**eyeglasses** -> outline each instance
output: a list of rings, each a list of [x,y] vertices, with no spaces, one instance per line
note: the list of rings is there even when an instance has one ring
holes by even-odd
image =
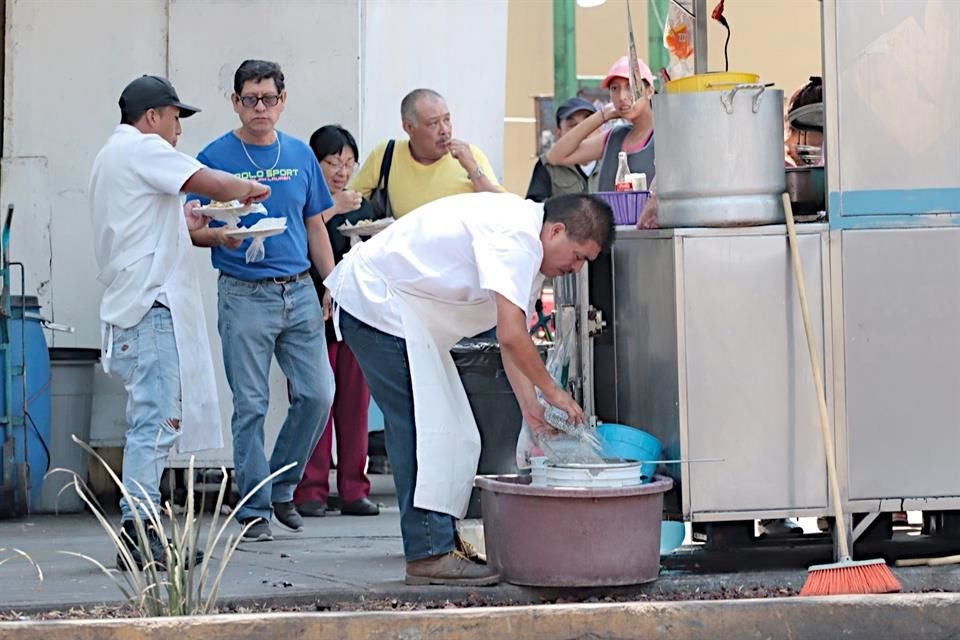
[[[258,103],[262,101],[264,106],[268,108],[276,106],[280,101],[280,96],[275,94],[267,94],[269,95],[257,96],[248,95],[239,97],[239,102],[246,108],[255,108]]]
[[[342,171],[351,172],[356,168],[357,164],[356,162],[349,162],[345,163],[338,160],[331,160],[326,158],[321,162],[328,166],[332,172],[337,172]]]

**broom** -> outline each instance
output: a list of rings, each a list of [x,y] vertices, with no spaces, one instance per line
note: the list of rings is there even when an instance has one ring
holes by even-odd
[[[800,592],[800,596],[819,595],[886,593],[901,591],[901,586],[883,559],[860,561],[852,561],[841,501],[833,441],[830,429],[819,359],[816,352],[812,325],[810,317],[791,203],[788,195],[783,193],[783,202],[792,260],[808,350],[818,403],[820,424],[826,456],[829,483],[835,519],[835,532],[839,545],[839,560],[835,563],[810,566],[807,580]]]

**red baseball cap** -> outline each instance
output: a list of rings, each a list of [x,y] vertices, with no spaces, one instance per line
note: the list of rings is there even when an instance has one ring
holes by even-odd
[[[623,56],[614,63],[611,67],[601,83],[600,87],[606,89],[615,78],[630,78],[629,60],[627,56]],[[643,60],[638,57],[637,61],[639,69],[640,79],[646,81],[651,87],[655,86],[654,77],[652,72],[649,67]]]

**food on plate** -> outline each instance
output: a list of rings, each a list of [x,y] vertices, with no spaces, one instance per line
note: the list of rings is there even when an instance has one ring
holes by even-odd
[[[375,225],[379,227],[384,227],[389,225],[395,221],[391,216],[387,218],[379,219],[378,220],[366,219],[360,220],[354,223],[346,222],[338,227],[340,230]]]
[[[237,200],[226,201],[228,202],[215,201],[211,201],[207,206],[207,208],[220,209],[231,209],[241,207],[241,203]]]
[[[370,219],[365,219],[357,221],[356,223],[346,222],[339,228],[349,228],[369,225],[374,223],[374,221]]]

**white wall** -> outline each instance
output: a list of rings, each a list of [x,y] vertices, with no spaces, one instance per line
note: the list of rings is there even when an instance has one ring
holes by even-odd
[[[835,2],[837,36],[834,60],[827,61],[835,70],[835,77],[827,77],[827,92],[838,85],[838,143],[842,191],[936,188],[960,188],[960,24],[960,3],[953,0],[893,0],[868,9],[863,3]],[[869,153],[848,152],[869,149]]]
[[[488,157],[499,180],[503,180],[503,121],[505,106],[507,19],[507,0],[363,0],[364,18],[361,104],[362,108],[360,145],[363,158],[378,142],[391,138],[406,138],[401,126],[400,101],[410,90],[423,87],[433,89],[444,96],[451,112],[454,136],[480,147]]]
[[[17,204],[10,257],[28,264],[27,292],[33,292],[49,281],[40,291],[44,314],[77,328],[77,333],[47,335],[60,346],[98,346],[97,301],[100,295],[87,208],[87,186],[91,163],[104,139],[119,120],[117,102],[121,88],[138,73],[164,71],[164,2],[72,2],[68,0],[18,0],[7,3],[6,21],[3,167],[0,202]],[[152,24],[160,28],[143,28],[124,38],[121,25]],[[48,243],[39,238],[49,235]]]
[[[11,256],[28,263],[27,293],[40,292],[44,312],[58,322],[76,326],[76,333],[47,335],[55,346],[99,347],[98,310],[100,296],[87,203],[87,186],[92,160],[119,120],[117,97],[127,82],[144,73],[167,74],[185,102],[202,107],[204,112],[183,121],[182,151],[195,155],[206,143],[239,124],[229,102],[233,71],[246,57],[278,60],[285,70],[289,101],[278,127],[302,139],[323,124],[340,123],[358,135],[364,152],[373,141],[401,134],[398,115],[401,96],[414,86],[431,86],[447,96],[455,118],[455,134],[482,147],[499,173],[501,168],[506,24],[506,0],[419,1],[375,0],[7,0],[5,57],[4,140],[0,174],[0,204],[17,203]],[[97,380],[92,439],[117,445],[122,439],[124,394],[115,382],[101,375]],[[200,273],[209,330],[218,370],[225,439],[229,443],[230,395],[222,372],[220,344],[216,329],[216,277],[205,249],[193,254]],[[267,433],[269,445],[287,409],[282,377],[274,366]],[[202,456],[205,464],[231,463],[230,448]]]

